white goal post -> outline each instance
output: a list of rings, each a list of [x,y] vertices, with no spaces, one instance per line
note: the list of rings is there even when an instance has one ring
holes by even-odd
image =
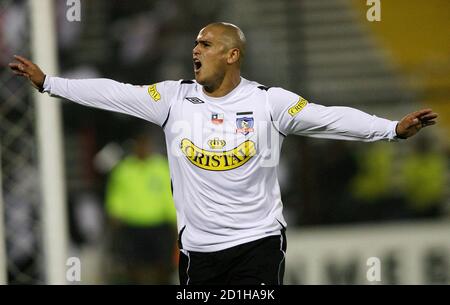
[[[65,181],[62,142],[62,129],[60,103],[46,94],[35,92],[34,97],[36,105],[36,121],[41,195],[42,200],[41,219],[42,223],[45,282],[49,284],[66,284],[67,239],[68,235],[66,206]],[[56,35],[55,25],[56,17],[53,0],[29,0],[31,19],[31,50],[33,59],[49,76],[58,74]]]

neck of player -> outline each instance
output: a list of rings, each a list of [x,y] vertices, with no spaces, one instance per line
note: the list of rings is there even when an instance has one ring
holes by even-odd
[[[213,84],[209,85],[204,85],[203,88],[204,93],[208,96],[215,97],[222,97],[226,95],[236,88],[240,83],[241,79],[240,75],[240,71],[233,71],[233,73],[225,73],[225,75]]]

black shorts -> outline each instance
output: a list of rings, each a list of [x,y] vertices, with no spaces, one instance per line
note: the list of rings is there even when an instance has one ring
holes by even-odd
[[[179,272],[180,284],[187,285],[282,285],[285,268],[286,238],[283,229],[280,236],[271,236],[216,252],[205,253],[201,252],[185,251],[187,254],[180,252],[179,266]]]

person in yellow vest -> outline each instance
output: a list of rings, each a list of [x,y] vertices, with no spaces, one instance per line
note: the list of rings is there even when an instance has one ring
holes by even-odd
[[[139,134],[136,138],[134,145],[133,153],[122,160],[112,171],[108,180],[106,195],[106,211],[111,221],[112,227],[112,249],[114,249],[114,256],[119,262],[125,272],[119,282],[138,284],[169,284],[173,269],[173,254],[176,238],[176,214],[171,192],[171,180],[167,161],[165,157],[152,152],[151,142],[149,134]]]
[[[411,208],[417,216],[435,216],[440,214],[445,202],[446,190],[448,184],[446,171],[448,170],[447,159],[437,140],[430,135],[422,136],[415,142],[416,148],[404,158],[402,167],[400,173],[402,183],[401,188]]]

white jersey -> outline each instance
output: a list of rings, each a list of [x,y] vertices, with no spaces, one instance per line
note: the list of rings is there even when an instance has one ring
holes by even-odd
[[[286,224],[282,214],[282,204],[277,175],[278,157],[284,137],[290,134],[336,139],[370,141],[395,139],[396,122],[369,115],[356,109],[345,107],[326,107],[308,102],[298,95],[280,88],[268,88],[242,78],[240,84],[226,96],[215,98],[206,95],[201,85],[193,81],[166,81],[148,86],[136,86],[103,79],[70,80],[54,77],[47,77],[44,84],[44,91],[84,105],[129,114],[154,123],[162,127],[165,135],[179,229],[183,250],[205,252],[217,251],[272,235],[279,235],[281,230]]]

